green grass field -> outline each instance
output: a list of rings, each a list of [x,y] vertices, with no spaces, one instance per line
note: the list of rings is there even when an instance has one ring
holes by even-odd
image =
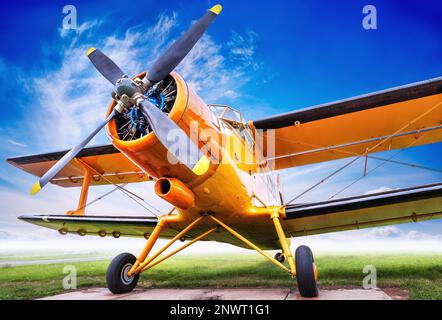
[[[365,265],[374,265],[377,270],[378,287],[383,288],[404,289],[400,292],[407,292],[410,299],[442,299],[442,255],[323,255],[315,258],[319,269],[319,286],[325,288],[332,286],[354,286],[361,287],[364,276],[362,272]],[[177,287],[293,287],[295,282],[282,271],[257,255],[251,254],[241,255],[192,255],[173,258],[141,275],[139,286],[144,288]],[[65,292],[62,286],[62,280],[66,275],[62,273],[64,264],[0,267],[0,299],[32,299]],[[77,288],[96,287],[105,287],[105,274],[109,261],[88,262],[69,263],[76,266],[78,274]]]

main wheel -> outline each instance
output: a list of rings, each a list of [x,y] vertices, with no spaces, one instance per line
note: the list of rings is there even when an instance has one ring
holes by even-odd
[[[301,246],[297,248],[295,255],[296,271],[296,275],[298,286],[298,290],[302,297],[307,297],[309,298],[318,296],[317,281],[317,271],[312,252],[310,248],[306,246]]]
[[[281,252],[277,252],[274,257],[278,262],[283,263],[285,261],[285,257],[283,253]]]
[[[119,294],[131,292],[135,287],[139,279],[139,273],[129,277],[128,273],[134,264],[136,260],[135,256],[129,253],[122,253],[114,258],[110,264],[107,270],[106,276],[106,280],[107,286],[110,291],[115,294]]]

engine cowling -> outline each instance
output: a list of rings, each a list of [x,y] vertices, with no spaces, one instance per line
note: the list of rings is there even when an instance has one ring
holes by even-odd
[[[185,183],[189,183],[196,179],[198,176],[184,165],[175,162],[171,163],[168,159],[168,151],[159,141],[152,132],[134,135],[134,139],[126,139],[121,134],[121,128],[124,124],[118,122],[118,120],[111,120],[106,128],[108,136],[115,147],[119,150],[145,172],[151,176],[156,178],[169,177],[175,178]],[[211,132],[211,138],[209,142],[207,139],[198,140],[199,147],[203,148],[206,142],[205,150],[210,150],[208,156],[215,163],[219,163],[221,155],[220,148],[218,141],[220,141],[220,133],[214,121],[215,117],[211,111],[204,102],[187,84],[177,73],[173,72],[169,77],[172,82],[170,85],[176,87],[176,92],[170,93],[169,99],[173,94],[173,99],[168,102],[168,108],[164,110],[173,121],[177,123],[179,127],[192,137],[200,137],[200,133],[207,130]],[[115,100],[109,105],[108,115],[115,106]],[[141,79],[147,74],[145,73],[136,76]],[[189,132],[193,130],[192,134]]]

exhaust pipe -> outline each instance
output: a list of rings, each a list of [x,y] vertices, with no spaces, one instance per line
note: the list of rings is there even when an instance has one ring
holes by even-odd
[[[163,199],[175,206],[181,209],[187,209],[193,206],[195,198],[194,194],[184,183],[177,179],[171,178],[162,178],[157,180],[154,187],[156,194]]]

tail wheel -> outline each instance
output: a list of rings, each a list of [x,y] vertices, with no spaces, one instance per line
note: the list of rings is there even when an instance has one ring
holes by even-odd
[[[298,286],[298,290],[302,297],[318,297],[317,280],[318,274],[311,249],[306,246],[301,246],[297,248],[295,255],[296,262],[296,275]]]
[[[107,286],[110,291],[115,294],[119,294],[131,292],[136,286],[138,282],[139,278],[139,274],[129,276],[128,273],[136,261],[136,257],[129,253],[122,253],[114,258],[110,264],[107,271],[106,276],[106,280]]]
[[[283,263],[285,261],[285,257],[283,253],[281,252],[277,252],[274,257],[278,262]]]

